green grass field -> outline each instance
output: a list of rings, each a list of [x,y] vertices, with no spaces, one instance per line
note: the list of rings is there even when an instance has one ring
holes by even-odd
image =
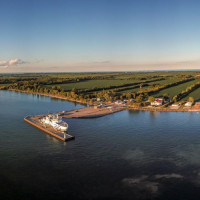
[[[184,98],[181,100],[187,101],[189,97],[193,97],[195,101],[200,101],[200,88],[197,88],[196,90],[192,92]]]
[[[149,83],[143,83],[149,85],[141,87],[144,89],[165,85],[173,83],[180,81],[184,79],[193,78],[197,75],[200,75],[200,71],[162,71],[156,72],[120,72],[98,73],[52,73],[14,74],[10,74],[6,75],[0,74],[0,86],[7,86],[11,85],[10,88],[24,88],[23,83],[27,90],[27,84],[29,84],[28,89],[33,91],[35,87],[39,87],[51,89],[53,85],[54,86],[59,86],[66,91],[70,92],[73,88],[80,89],[104,88],[105,91],[113,89],[106,89],[106,87],[115,86],[116,89],[123,90],[117,92],[117,95],[120,96],[125,93],[131,93],[138,92],[140,89],[139,84],[143,82],[147,82]],[[199,81],[200,79],[196,79],[188,82],[153,93],[149,93],[150,96],[160,97],[167,92],[171,98],[187,88],[189,86]],[[195,100],[199,100],[200,96],[200,89],[196,89],[196,90],[189,94],[187,98],[186,96],[183,100],[187,100],[189,96],[192,96]],[[82,93],[94,95],[95,91],[102,92],[99,90],[86,92],[82,91]],[[121,85],[125,84],[132,84],[137,83],[137,85],[123,86]],[[165,80],[155,81],[153,80],[157,79],[161,79],[161,78]],[[138,88],[132,88],[136,86]],[[13,83],[20,83],[16,84]]]
[[[173,83],[180,81],[181,81],[181,78],[168,78],[168,79],[154,82],[149,83],[150,85],[159,84],[161,85]]]
[[[66,91],[69,91],[74,88],[79,89],[88,89],[96,87],[98,87],[117,86],[123,84],[133,83],[138,82],[143,82],[146,80],[137,80],[115,79],[112,79],[108,80],[88,80],[75,83],[57,84],[53,86],[59,86]],[[158,84],[163,85],[161,84],[166,84],[176,82],[180,80],[181,79],[175,78],[170,78],[170,79],[158,81],[153,82],[149,83],[149,85]],[[139,90],[140,89],[136,88],[134,89],[126,90],[119,93],[130,92],[135,92]],[[42,87],[50,88],[54,85],[45,85]],[[144,86],[144,88],[146,87],[148,86]]]
[[[181,80],[180,78],[170,78],[166,80],[157,81],[148,83],[150,85],[148,86],[143,86],[143,89],[145,89],[151,86],[156,85],[162,85],[166,84],[173,83],[177,82]],[[128,89],[118,93],[125,93],[129,92],[134,93],[132,92],[137,92],[141,89],[139,88],[136,88],[132,89]]]
[[[74,88],[79,89],[87,89],[97,87],[102,87],[113,86],[123,84],[138,82],[139,81],[129,80],[86,80],[88,81],[83,81],[75,83],[58,84],[57,84],[54,86],[59,86],[63,89],[67,91],[68,91]],[[44,85],[43,87],[51,88],[53,85]]]
[[[170,98],[171,98],[187,88],[189,86],[199,81],[200,80],[192,80],[194,81],[190,81],[176,86],[165,89],[160,91],[160,92],[152,94],[152,96],[156,97],[160,97],[164,94],[166,93],[169,94]]]

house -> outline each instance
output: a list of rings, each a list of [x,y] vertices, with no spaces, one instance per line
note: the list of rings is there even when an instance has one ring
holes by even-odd
[[[135,100],[131,98],[129,101],[131,102],[135,102]]]
[[[175,103],[170,106],[172,107],[178,107],[182,104],[179,103]]]
[[[151,102],[151,106],[161,106],[162,104],[162,103],[155,101],[153,102]]]
[[[113,111],[113,107],[112,106],[108,106],[110,107],[106,107],[111,111]]]
[[[156,98],[154,102],[151,102],[151,105],[154,106],[159,106],[163,105],[163,99],[161,98]]]
[[[171,105],[170,108],[170,109],[174,109],[175,110],[179,109],[179,108],[181,104],[179,103],[175,103]]]
[[[191,107],[193,103],[192,102],[188,102],[184,104],[186,105],[184,106]]]
[[[123,104],[123,101],[119,100],[118,100],[114,102],[116,103],[115,104],[119,105]]]
[[[102,99],[101,98],[97,98],[97,101],[102,101]]]

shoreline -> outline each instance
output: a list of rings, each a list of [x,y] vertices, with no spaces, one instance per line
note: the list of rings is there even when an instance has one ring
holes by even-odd
[[[158,112],[200,112],[200,108],[199,110],[185,109],[177,109],[163,108],[148,108],[144,107],[146,108],[130,108],[130,110],[143,111]]]
[[[88,105],[95,105],[93,104],[92,104],[84,102],[78,100],[70,99],[66,97],[59,96],[50,94],[39,93],[35,92],[29,92],[18,90],[10,89],[6,89],[6,91],[13,91],[23,93],[30,94],[34,94],[48,97],[58,99],[64,100],[77,103]]]
[[[191,108],[187,108],[183,109],[183,108],[174,109],[159,107],[142,107],[138,108],[134,107],[131,107],[128,105],[127,104],[125,108],[124,106],[124,110],[131,110],[142,111],[159,112],[200,112],[200,108],[198,109],[193,109],[192,110],[193,106]],[[97,104],[91,104],[88,102],[83,102],[79,100],[69,99],[69,98],[56,95],[48,94],[33,92],[22,91],[18,90],[10,89],[5,89],[8,91],[13,91],[23,93],[30,94],[34,94],[48,97],[58,99],[65,100],[71,102],[87,105],[94,106]],[[102,103],[109,104],[110,104],[110,102],[104,102]]]

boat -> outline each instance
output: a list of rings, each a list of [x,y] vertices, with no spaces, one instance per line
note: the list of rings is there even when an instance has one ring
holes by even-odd
[[[50,114],[45,117],[41,119],[41,122],[44,124],[52,126],[53,128],[60,131],[65,132],[68,130],[68,124],[66,122],[62,121],[62,118],[57,114]]]

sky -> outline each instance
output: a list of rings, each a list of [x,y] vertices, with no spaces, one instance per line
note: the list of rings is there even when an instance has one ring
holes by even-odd
[[[100,71],[124,71],[153,70],[200,69],[200,28],[199,24],[200,18],[200,0],[0,0],[0,72],[75,72]]]

